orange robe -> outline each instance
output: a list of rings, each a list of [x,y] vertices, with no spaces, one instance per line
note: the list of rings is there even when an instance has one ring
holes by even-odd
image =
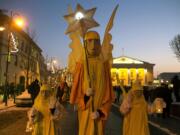
[[[91,83],[91,89],[92,87],[94,91],[95,89],[94,100],[94,108],[95,112],[98,108],[103,114],[103,116],[94,121],[95,120],[92,120],[90,116],[92,111],[92,97],[91,97],[86,104],[84,100],[85,92],[89,86],[88,85],[88,78],[86,64],[82,63],[77,63],[76,69],[75,71],[73,84],[70,97],[70,103],[72,104],[76,104],[78,105],[78,109],[79,129],[79,135],[94,135],[95,124],[96,126],[96,130],[98,134],[96,135],[104,135],[104,128],[105,122],[107,119],[110,109],[112,103],[114,99],[114,94],[112,88],[111,80],[109,63],[108,62],[104,62],[98,58],[90,58],[88,62],[89,62],[89,71]]]

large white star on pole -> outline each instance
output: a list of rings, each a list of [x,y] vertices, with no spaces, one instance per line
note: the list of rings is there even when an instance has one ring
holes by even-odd
[[[79,31],[81,35],[84,35],[88,29],[99,26],[99,25],[93,18],[93,16],[96,10],[96,8],[93,8],[88,10],[84,10],[84,9],[79,3],[76,8],[76,11],[74,13],[70,13],[70,14],[64,16],[65,20],[69,23],[69,25],[65,33],[66,34],[68,34],[72,32]]]

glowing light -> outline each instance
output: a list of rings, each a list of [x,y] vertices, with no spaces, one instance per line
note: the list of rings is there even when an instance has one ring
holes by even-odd
[[[14,20],[16,25],[20,27],[23,27],[24,25],[24,20],[22,18],[18,17],[19,18],[15,18],[15,20]]]
[[[0,27],[0,31],[4,31],[5,29],[5,27],[1,26]]]
[[[79,12],[78,11],[75,15],[75,19],[77,20],[81,20],[83,17],[84,19],[84,17],[83,13]]]
[[[51,61],[54,63],[52,64],[57,64],[57,61],[55,60]]]
[[[163,110],[159,109],[158,108],[157,113],[161,113],[162,111]]]
[[[18,45],[12,32],[10,34],[11,38],[10,36],[12,44],[12,48],[11,52],[14,53],[18,52],[18,50],[17,45]]]
[[[128,69],[128,76],[130,73],[130,69]]]
[[[144,69],[145,73],[146,75],[147,73],[147,69]]]
[[[137,75],[139,73],[137,68],[136,71]]]

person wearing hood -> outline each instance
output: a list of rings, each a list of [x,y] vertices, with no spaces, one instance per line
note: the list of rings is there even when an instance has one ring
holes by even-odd
[[[123,124],[123,135],[150,135],[148,123],[148,112],[150,112],[149,108],[148,110],[148,105],[145,100],[143,93],[143,87],[141,86],[139,81],[135,81],[132,86],[132,87],[128,93],[126,94],[122,103],[120,106],[120,112],[124,115]]]
[[[28,113],[29,122],[32,127],[32,135],[57,135],[55,128],[55,123],[54,125],[55,120],[60,119],[62,116],[63,109],[62,105],[59,104],[54,96],[52,96],[51,89],[49,85],[47,84],[43,84],[40,89],[40,91],[37,97],[36,98],[33,106]]]

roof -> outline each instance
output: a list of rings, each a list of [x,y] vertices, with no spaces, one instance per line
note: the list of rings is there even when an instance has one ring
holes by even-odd
[[[164,73],[160,73],[157,78],[160,79],[170,80],[176,75],[177,75],[179,79],[180,77],[180,72],[162,72]]]
[[[134,58],[126,56],[121,56],[113,59],[113,63],[112,67],[119,68],[130,68],[134,67],[135,68],[151,68],[156,64],[154,64],[147,62]]]
[[[134,58],[126,56],[119,56],[121,57],[113,58],[113,64],[150,64],[154,65],[154,64],[144,61]]]

